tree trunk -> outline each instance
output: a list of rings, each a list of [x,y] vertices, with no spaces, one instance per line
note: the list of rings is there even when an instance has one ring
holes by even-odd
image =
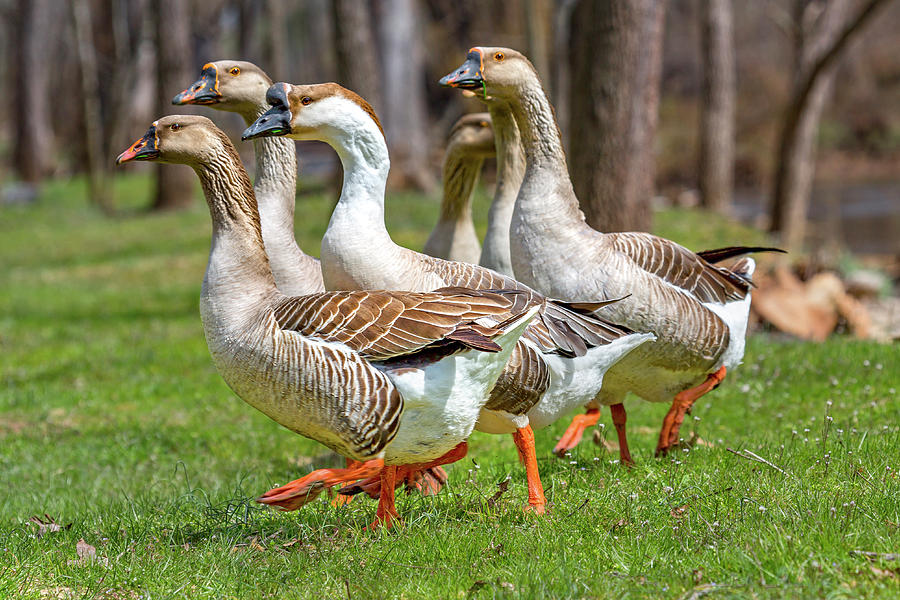
[[[89,0],[72,0],[72,13],[81,79],[82,119],[85,128],[83,136],[89,181],[89,194],[92,202],[108,213],[113,211],[111,190],[108,184],[106,165],[110,162],[105,156],[102,139],[106,130],[100,113],[101,103],[96,52],[92,31],[92,18]]]
[[[193,79],[195,68],[191,50],[189,1],[185,0],[155,0],[156,12],[157,46],[157,114],[161,116],[172,113],[171,97]],[[182,165],[158,165],[156,195],[152,206],[153,210],[166,210],[182,208],[190,204],[194,195],[195,177],[190,168]],[[179,107],[179,112],[195,112],[186,107]]]
[[[277,81],[283,81],[287,79],[286,68],[287,37],[285,20],[287,16],[283,0],[266,0],[265,6],[268,34],[264,42],[265,69],[267,73]]]
[[[331,0],[334,41],[336,52],[338,78],[341,84],[359,94],[371,104],[377,113],[384,108],[379,77],[378,51],[375,39],[372,14],[368,0]]]
[[[649,230],[652,222],[651,201],[654,190],[654,141],[658,116],[664,8],[666,0],[615,0],[605,1],[579,0],[572,14],[570,54],[572,90],[570,94],[570,169],[574,187],[590,225],[601,231]]]
[[[793,250],[800,250],[804,243],[806,219],[810,199],[815,163],[815,143],[820,117],[832,90],[838,64],[852,38],[870,21],[880,6],[887,4],[887,0],[868,0],[852,19],[847,18],[849,0],[832,0],[827,3],[817,0],[797,0],[795,12],[797,23],[795,83],[791,99],[786,110],[778,144],[776,171],[771,209],[772,219],[770,231],[780,233],[783,247]]]
[[[549,0],[524,0],[523,7],[525,14],[525,20],[526,46],[529,59],[537,70],[548,94],[553,98],[553,81],[551,77],[552,72],[550,68],[550,57],[552,46],[553,9]]]
[[[15,5],[12,41],[13,81],[10,110],[16,117],[13,121],[15,125],[13,151],[13,164],[16,172],[22,180],[32,183],[37,183],[50,172],[53,138],[50,126],[51,95],[48,87],[51,67],[54,63],[49,56],[51,46],[43,35],[55,9],[51,0],[18,0]]]
[[[707,208],[722,214],[730,213],[732,199],[735,143],[736,75],[733,36],[733,13],[732,0],[700,0],[703,68],[700,128],[699,183],[701,203]]]
[[[435,181],[429,165],[428,124],[425,98],[427,81],[424,66],[424,50],[421,37],[423,25],[418,13],[418,3],[413,0],[382,0],[381,5],[380,34],[383,62],[383,79],[390,84],[383,89],[384,103],[382,110],[387,140],[391,153],[391,184],[406,187],[411,186],[427,192],[434,188]]]

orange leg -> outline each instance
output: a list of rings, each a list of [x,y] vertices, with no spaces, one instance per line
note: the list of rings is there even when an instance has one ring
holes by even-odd
[[[630,454],[627,440],[626,427],[627,415],[623,404],[619,403],[610,406],[611,415],[616,431],[618,439],[620,451],[620,463],[625,466],[633,466],[634,462]]]
[[[331,505],[334,507],[339,507],[344,506],[348,504],[353,500],[353,496],[338,493],[331,501]],[[346,458],[346,467],[349,469],[362,464],[358,461],[348,458]]]
[[[388,528],[392,527],[394,519],[399,520],[399,514],[395,505],[395,483],[398,470],[398,466],[385,466],[382,470],[380,476],[381,481],[379,503],[377,508],[375,521],[366,528],[369,530],[374,530],[381,526]]]
[[[722,366],[718,371],[709,375],[705,381],[696,387],[683,391],[676,395],[671,407],[664,419],[656,451],[656,456],[664,455],[678,442],[680,426],[683,422],[685,414],[689,412],[694,403],[701,397],[718,386],[726,376],[726,367]]]
[[[396,467],[385,467],[381,472],[379,506],[376,513],[376,519],[367,529],[375,529],[381,524],[389,528],[393,519],[399,519],[394,502],[395,497],[394,492],[397,478],[405,478],[413,473],[427,470],[445,464],[451,463],[462,459],[467,453],[468,449],[467,442],[462,442],[448,452],[431,462],[409,464]]]
[[[528,485],[529,506],[524,509],[539,515],[545,513],[546,507],[546,501],[538,469],[533,430],[528,424],[525,428],[517,429],[513,436],[518,452],[520,460],[525,466]]]
[[[560,440],[554,448],[553,452],[558,456],[562,457],[567,452],[579,444],[582,438],[585,429],[596,424],[600,416],[600,412],[599,408],[588,408],[585,414],[575,416]]]
[[[314,499],[325,489],[341,484],[369,477],[381,472],[384,466],[384,461],[380,459],[365,462],[346,469],[322,469],[316,470],[304,477],[269,491],[256,500],[261,503],[275,506],[287,511],[296,510]]]

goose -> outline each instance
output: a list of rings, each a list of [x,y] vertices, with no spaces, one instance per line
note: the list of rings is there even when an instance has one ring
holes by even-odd
[[[494,157],[494,138],[489,115],[485,113],[475,113],[462,116],[454,125],[449,135],[442,171],[443,179],[443,193],[439,219],[424,246],[423,252],[432,256],[461,262],[478,263],[481,255],[481,247],[472,218],[471,201],[485,158]]]
[[[254,141],[256,179],[254,190],[258,202],[264,243],[277,286],[281,292],[292,296],[325,291],[318,259],[304,253],[297,244],[294,233],[294,221],[297,169],[296,146],[287,140],[273,138]],[[222,60],[204,64],[199,79],[172,99],[174,105],[205,105],[214,109],[237,113],[249,124],[268,109],[264,95],[273,82],[258,65],[246,61]]]
[[[462,117],[458,123],[470,118],[475,121],[475,115],[493,125],[492,130],[496,142],[491,149],[497,160],[497,181],[492,202],[489,210],[485,238],[477,264],[512,278],[513,274],[509,245],[509,228],[515,201],[525,168],[525,158],[519,140],[518,130],[514,120],[507,111],[494,111],[489,104],[490,114],[478,113]],[[424,252],[433,256],[466,262],[477,262],[468,258],[452,256],[432,252],[427,242]],[[465,184],[474,187],[477,180],[478,171],[463,173],[469,178]],[[445,201],[448,187],[446,161],[445,163]],[[448,145],[448,161],[451,149]],[[436,227],[432,237],[438,232]],[[461,225],[458,229],[467,229]]]
[[[381,480],[379,504],[372,527],[391,524],[398,516],[394,503],[394,480],[405,473],[457,460],[467,452],[466,441],[515,344],[539,308],[522,304],[520,291],[476,291],[457,288],[424,293],[381,291],[338,291],[288,297],[277,289],[264,247],[255,197],[248,176],[230,139],[207,118],[193,115],[164,117],[152,123],[148,131],[117,158],[117,164],[145,160],[191,165],[200,179],[213,222],[210,256],[200,296],[201,321],[213,361],[221,376],[239,397],[284,427],[319,442],[358,463],[347,469],[322,469],[266,493],[258,501],[290,510],[298,508],[329,487],[377,475]]]
[[[517,195],[525,172],[525,158],[519,138],[519,132],[514,120],[508,111],[497,111],[488,103],[489,112],[495,137],[495,148],[497,160],[497,181],[492,202],[489,210],[487,228],[479,264],[509,277],[514,277],[510,251],[510,225]]]
[[[603,389],[589,406],[588,412],[575,418],[555,450],[563,452],[577,444],[585,428],[596,422],[600,405],[610,406],[619,437],[621,462],[632,463],[624,433],[626,418],[623,401],[629,391],[650,402],[672,402],[661,429],[655,453],[664,454],[677,443],[681,423],[695,401],[723,381],[727,370],[739,365],[743,357],[754,261],[745,256],[728,269],[715,266],[701,256],[669,240],[645,233],[600,233],[587,225],[573,190],[554,113],[534,67],[520,52],[506,48],[472,47],[463,65],[441,79],[440,84],[471,91],[493,100],[488,104],[512,117],[518,127],[526,158],[525,174],[518,193],[510,227],[510,248],[515,277],[549,296],[567,299],[601,299],[629,296],[600,310],[601,315],[636,331],[654,332],[657,340],[642,346],[609,369]],[[709,252],[710,260],[741,254],[740,247]]]
[[[476,426],[479,431],[497,434],[511,433],[525,468],[528,485],[528,511],[544,514],[546,503],[536,461],[533,428],[546,426],[561,415],[595,397],[610,366],[637,347],[655,337],[651,334],[637,334],[612,324],[580,314],[598,309],[597,305],[566,304],[550,300],[512,279],[478,265],[442,260],[395,245],[384,224],[384,194],[390,163],[383,131],[372,107],[355,93],[334,83],[300,86],[277,82],[268,91],[267,100],[272,107],[244,132],[244,140],[269,135],[287,135],[295,139],[325,141],[333,147],[343,163],[344,185],[323,240],[321,253],[324,282],[328,290],[377,288],[427,291],[446,286],[460,286],[478,289],[517,289],[524,293],[522,301],[541,310],[517,345]]]
[[[305,254],[296,243],[294,231],[294,220],[297,168],[295,145],[289,140],[267,138],[254,141],[257,178],[254,187],[260,213],[264,243],[278,289],[289,297],[325,291],[318,259]],[[238,113],[248,125],[269,108],[264,95],[273,82],[261,68],[249,61],[221,60],[205,64],[198,79],[186,89],[175,96],[171,102],[176,105],[203,105],[219,110]],[[403,482],[408,492],[415,489],[425,494],[436,493],[446,480],[446,475],[440,466],[422,473],[413,473]],[[349,501],[348,497],[340,495],[333,500],[336,505]],[[347,467],[352,466],[353,461],[348,458]]]

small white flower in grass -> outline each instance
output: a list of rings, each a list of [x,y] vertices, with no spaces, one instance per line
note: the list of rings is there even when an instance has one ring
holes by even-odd
[[[826,405],[827,407],[831,407],[833,405],[833,401],[829,399],[829,400],[826,401]]]
[[[748,393],[750,390],[750,385],[745,383],[741,387],[741,392],[744,393]]]
[[[804,428],[804,433],[806,433],[810,432],[810,429],[808,428]]]
[[[883,365],[881,363],[877,363],[875,366],[875,367],[877,370],[881,370],[883,369]]]
[[[570,463],[569,464],[573,465],[577,465],[578,464],[577,461],[573,460],[568,462]]]
[[[765,512],[766,510],[767,509],[763,506],[761,505],[758,507],[760,512]]]
[[[631,500],[637,500],[639,496],[638,493],[634,492],[629,496]]]
[[[698,416],[694,416],[693,418],[695,422],[698,422],[702,419]]]
[[[604,423],[600,423],[598,426],[598,429],[603,430],[605,429],[605,425]]]
[[[674,490],[672,487],[667,485],[668,486],[664,486],[663,491],[668,494],[673,492]]]
[[[808,442],[808,437],[804,437],[803,440],[804,443]]]
[[[600,457],[594,457],[593,460],[594,462],[598,462],[600,461]]]
[[[863,361],[863,365],[867,367],[870,366],[871,363],[870,362],[868,359],[866,359]]]
[[[795,437],[798,433],[799,432],[795,429],[792,430],[792,435],[795,435]]]

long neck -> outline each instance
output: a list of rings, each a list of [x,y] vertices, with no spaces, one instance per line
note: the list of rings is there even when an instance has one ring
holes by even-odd
[[[526,160],[526,171],[515,209],[533,218],[549,219],[556,226],[581,224],[584,220],[571,184],[560,134],[552,107],[539,81],[535,77],[531,80],[524,82],[509,100],[509,108],[519,129]]]
[[[468,262],[477,262],[481,249],[472,218],[471,205],[472,196],[484,161],[482,157],[474,157],[467,153],[465,149],[451,143],[447,150],[443,167],[443,194],[439,219],[424,246],[425,253],[437,257]]]
[[[219,322],[241,319],[243,314],[253,310],[259,302],[275,293],[275,284],[263,244],[258,210],[249,179],[235,152],[230,153],[225,149],[213,158],[193,167],[200,179],[213,222],[211,250],[202,293],[203,301],[209,303],[212,318]]]
[[[338,154],[343,166],[343,184],[340,198],[334,210],[322,243],[321,253],[323,278],[327,289],[353,289],[366,286],[365,281],[373,263],[381,263],[378,267],[388,269],[399,248],[388,235],[384,218],[384,193],[390,165],[386,143],[382,134],[373,121],[349,124],[344,120],[341,127],[325,127],[317,138],[330,144]]]
[[[488,217],[488,224],[481,256],[480,264],[509,276],[513,274],[510,252],[509,239],[510,225],[517,196],[525,173],[526,163],[518,128],[509,107],[492,100],[489,105],[497,152],[498,180]]]
[[[294,140],[280,137],[267,137],[253,140],[256,165],[256,179],[254,187],[259,209],[264,243],[278,288],[287,295],[302,295],[320,289],[319,282],[312,280],[310,271],[318,271],[318,267],[310,264],[316,262],[300,249],[294,236],[294,222],[297,168],[297,163]],[[268,106],[259,106],[241,115],[249,126],[266,110]]]

